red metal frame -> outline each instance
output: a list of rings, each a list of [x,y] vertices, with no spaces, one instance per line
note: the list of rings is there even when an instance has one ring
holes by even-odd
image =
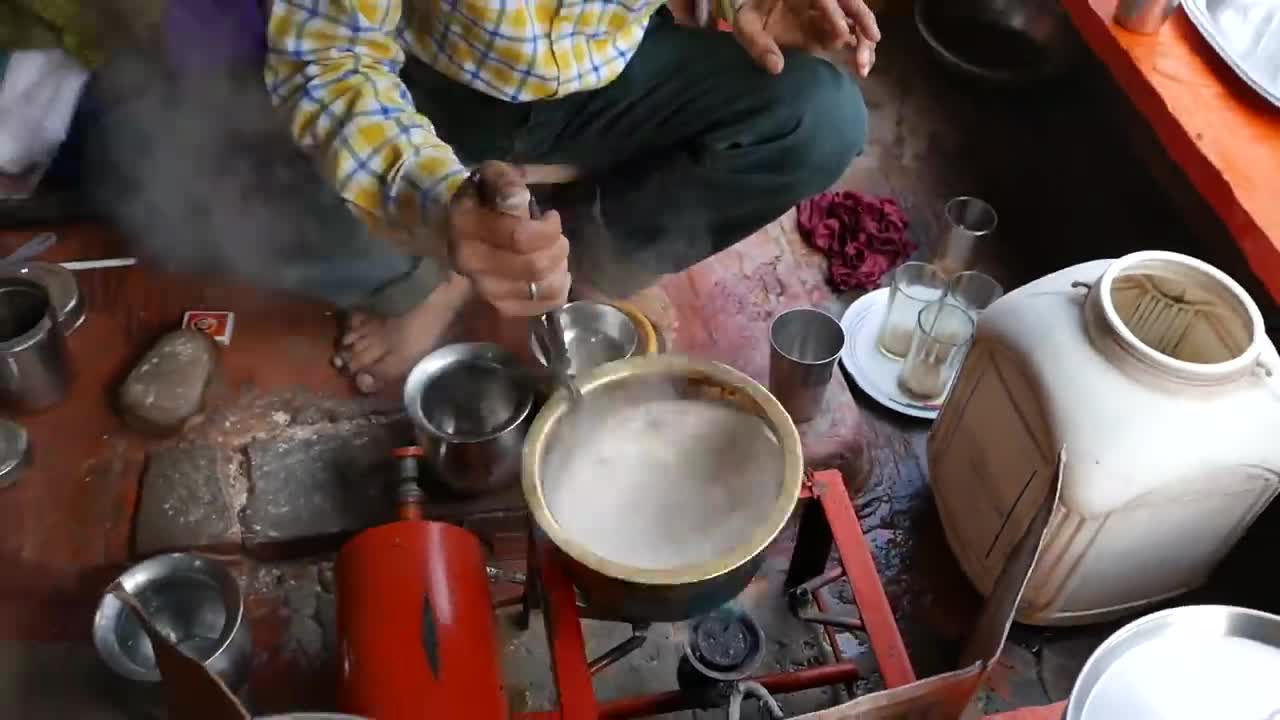
[[[853,662],[840,662],[813,668],[756,676],[752,678],[772,693],[783,694],[856,681],[861,676],[857,667]],[[603,720],[626,720],[694,709],[690,697],[681,691],[676,690],[656,694],[630,697],[601,703],[598,708],[598,716]],[[562,717],[560,710],[523,713],[515,716],[521,720],[557,720]]]
[[[635,718],[688,709],[689,699],[677,690],[598,703],[591,682],[575,591],[560,564],[559,552],[545,536],[536,535],[532,546],[553,662],[553,672],[559,692],[560,707],[556,710],[516,714],[520,720],[594,720]],[[870,645],[887,687],[898,687],[915,681],[915,674],[840,471],[826,470],[807,477],[804,498],[818,498],[829,536],[833,540],[870,639]],[[860,676],[854,663],[839,662],[829,665],[754,678],[772,692],[782,693],[852,682]],[[841,656],[832,632],[829,636],[838,660]],[[820,560],[824,564],[831,545],[829,541]]]
[[[843,566],[850,583],[855,601],[870,639],[870,644],[887,687],[894,688],[915,682],[916,677],[865,537],[844,484],[843,475],[834,469],[814,473],[810,481],[813,492],[821,503]]]
[[[559,551],[544,534],[536,533],[533,542],[541,588],[546,632],[551,649],[552,669],[559,695],[560,707],[557,717],[563,720],[595,720],[600,717],[592,683],[574,588],[559,562]]]

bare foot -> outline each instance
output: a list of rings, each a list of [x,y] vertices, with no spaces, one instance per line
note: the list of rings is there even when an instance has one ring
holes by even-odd
[[[351,377],[360,392],[368,394],[377,392],[390,384],[402,381],[416,362],[437,346],[471,292],[466,280],[457,276],[437,288],[419,305],[402,316],[384,317],[360,311],[351,313],[333,361],[334,366]]]

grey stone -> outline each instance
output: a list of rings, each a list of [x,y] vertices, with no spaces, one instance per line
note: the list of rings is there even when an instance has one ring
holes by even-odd
[[[324,635],[321,627],[312,617],[295,614],[291,616],[287,630],[286,647],[308,664],[312,664],[322,661],[324,657]]]
[[[181,329],[165,334],[135,365],[120,388],[118,395],[118,410],[130,426],[145,432],[163,434],[177,431],[202,409],[205,394],[217,367],[218,350],[214,340],[196,330]]]
[[[234,507],[228,491],[244,484],[235,477],[241,472],[240,456],[234,451],[203,444],[187,444],[162,448],[149,454],[141,488],[135,535],[135,550],[140,556],[162,551],[197,547],[240,546],[240,529],[236,518],[239,507]]]
[[[304,432],[255,441],[248,446],[249,484],[248,498],[241,519],[243,534],[247,545],[304,540],[363,529],[393,519],[396,470],[390,454],[408,432],[402,424],[356,421],[309,428]]]
[[[328,593],[335,593],[335,570],[333,562],[324,562],[317,568],[318,583],[321,589]]]
[[[337,625],[336,602],[335,596],[325,593],[319,593],[316,597],[317,602],[316,619],[322,629],[326,649],[331,653],[337,649]]]
[[[286,590],[286,604],[292,613],[309,616],[315,615],[317,603],[317,590],[313,587],[293,586]]]

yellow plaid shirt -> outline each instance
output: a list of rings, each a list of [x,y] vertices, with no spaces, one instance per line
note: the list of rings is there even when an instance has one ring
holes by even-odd
[[[455,81],[501,99],[517,102],[556,98],[606,85],[617,77],[640,44],[650,17],[665,0],[274,0],[269,24],[266,81],[275,102],[289,111],[294,135],[303,148],[315,156],[342,196],[368,219],[403,230],[421,228],[443,208],[467,174],[451,147],[438,138],[429,119],[415,109],[411,96],[398,76],[407,51]]]

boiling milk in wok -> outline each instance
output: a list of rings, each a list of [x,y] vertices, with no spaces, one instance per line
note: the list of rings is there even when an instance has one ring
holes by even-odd
[[[559,443],[548,459],[547,469],[557,477],[547,490],[546,502],[554,519],[569,536],[604,558],[639,569],[669,569],[686,567],[714,560],[746,542],[765,523],[778,498],[783,478],[783,452],[764,421],[726,404],[673,398],[610,408],[608,413],[588,413],[570,429],[573,442]]]

